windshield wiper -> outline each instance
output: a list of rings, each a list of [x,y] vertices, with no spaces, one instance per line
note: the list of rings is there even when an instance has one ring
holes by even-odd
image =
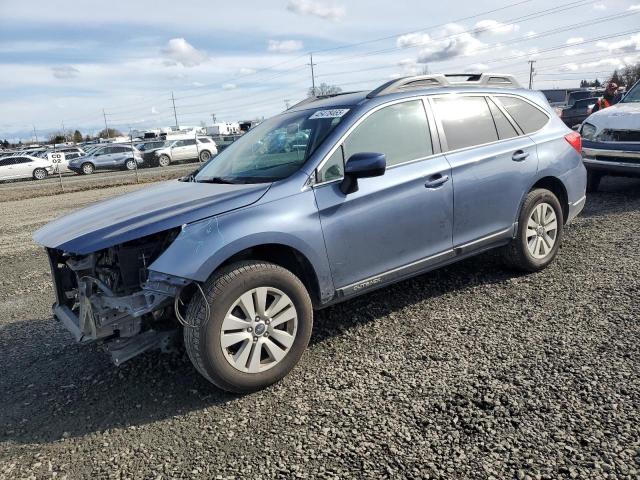
[[[204,183],[223,184],[233,184],[237,183],[235,182],[223,177],[212,177],[210,178],[201,179],[197,180],[193,180],[197,183]]]

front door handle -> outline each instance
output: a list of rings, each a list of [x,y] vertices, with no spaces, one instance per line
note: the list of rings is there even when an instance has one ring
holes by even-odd
[[[514,152],[512,156],[512,160],[518,162],[525,160],[529,155],[529,153],[522,150],[517,150],[519,151]]]
[[[430,176],[428,180],[426,181],[425,186],[427,188],[437,188],[441,186],[449,180],[449,175],[436,174],[431,176]]]

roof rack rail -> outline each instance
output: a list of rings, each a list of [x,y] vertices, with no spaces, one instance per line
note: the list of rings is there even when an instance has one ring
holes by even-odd
[[[354,91],[350,91],[346,92],[341,92],[326,94],[310,96],[290,106],[286,111],[293,109],[300,106],[320,100],[349,94],[358,93]]]
[[[496,73],[464,73],[460,74],[436,74],[404,77],[388,81],[370,92],[366,97],[370,99],[379,96],[413,89],[417,89],[439,87],[462,86],[500,87],[507,88],[520,88],[521,86],[513,75]]]

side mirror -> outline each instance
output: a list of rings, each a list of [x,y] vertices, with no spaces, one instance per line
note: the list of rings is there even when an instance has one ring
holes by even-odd
[[[358,191],[358,187],[357,178],[366,178],[380,176],[384,174],[386,169],[386,159],[385,154],[372,152],[360,152],[352,155],[346,162],[345,169],[344,178],[340,186],[340,190],[344,195]]]

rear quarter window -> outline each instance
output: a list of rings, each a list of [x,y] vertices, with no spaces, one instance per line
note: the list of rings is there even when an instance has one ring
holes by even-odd
[[[532,133],[539,130],[545,126],[549,120],[548,116],[540,110],[524,100],[515,97],[505,96],[497,96],[498,99],[512,118],[524,132],[526,134]]]

